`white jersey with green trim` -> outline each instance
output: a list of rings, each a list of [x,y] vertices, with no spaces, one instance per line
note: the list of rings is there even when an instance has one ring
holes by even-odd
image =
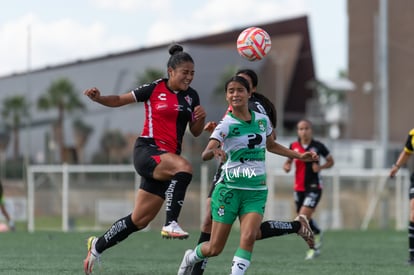
[[[226,153],[226,160],[222,167],[221,177],[217,183],[224,183],[230,188],[252,190],[267,190],[266,181],[265,156],[266,146],[266,139],[272,132],[272,126],[267,116],[258,112],[250,111],[252,115],[252,119],[248,122],[236,118],[231,112],[227,113],[221,122],[217,126],[210,137],[210,139],[216,139],[222,144],[222,148]]]

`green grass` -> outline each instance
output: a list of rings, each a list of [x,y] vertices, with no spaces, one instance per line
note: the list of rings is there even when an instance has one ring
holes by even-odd
[[[246,274],[261,274],[265,275],[280,274],[287,275],[308,274],[327,274],[331,275],[356,274],[414,274],[414,266],[405,265],[408,253],[406,232],[386,231],[327,231],[324,236],[324,243],[321,256],[312,261],[304,261],[306,246],[305,242],[295,234],[256,242],[251,266]],[[92,234],[99,234],[103,232],[71,233],[49,232],[37,232],[32,234],[24,232],[0,233],[0,273],[9,275],[18,274],[42,275],[49,274],[83,274],[82,261],[86,254],[85,240]],[[193,248],[199,233],[194,231],[189,240],[164,240],[160,238],[159,231],[137,232],[118,245],[104,252],[101,268],[96,267],[94,274],[133,274],[137,275],[176,274],[184,252],[188,248]],[[207,270],[204,274],[229,274],[232,257],[238,243],[238,231],[234,230],[223,253],[217,257],[210,259]]]

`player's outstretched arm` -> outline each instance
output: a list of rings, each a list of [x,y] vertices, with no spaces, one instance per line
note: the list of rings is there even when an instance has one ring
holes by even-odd
[[[87,96],[92,100],[101,104],[108,107],[118,107],[129,104],[135,102],[136,102],[134,97],[132,93],[130,92],[124,94],[118,95],[113,95],[103,96],[98,88],[94,87],[93,88],[87,89],[82,93]]]

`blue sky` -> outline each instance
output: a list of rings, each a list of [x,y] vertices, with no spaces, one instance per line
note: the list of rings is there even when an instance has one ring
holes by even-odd
[[[200,36],[236,28],[305,15],[309,17],[312,47],[317,75],[321,79],[334,79],[340,70],[347,68],[347,25],[346,0],[199,0],[195,1],[181,0],[79,0],[64,1],[48,0],[29,1],[25,0],[14,0],[7,3],[7,8],[0,10],[0,76],[24,71],[29,67],[33,69],[107,54],[120,52],[145,46],[151,46],[180,39]]]

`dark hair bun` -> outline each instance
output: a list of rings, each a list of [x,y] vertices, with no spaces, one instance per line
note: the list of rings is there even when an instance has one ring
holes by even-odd
[[[169,48],[169,52],[171,56],[172,55],[178,52],[183,52],[183,47],[181,45],[175,44],[173,45]]]

